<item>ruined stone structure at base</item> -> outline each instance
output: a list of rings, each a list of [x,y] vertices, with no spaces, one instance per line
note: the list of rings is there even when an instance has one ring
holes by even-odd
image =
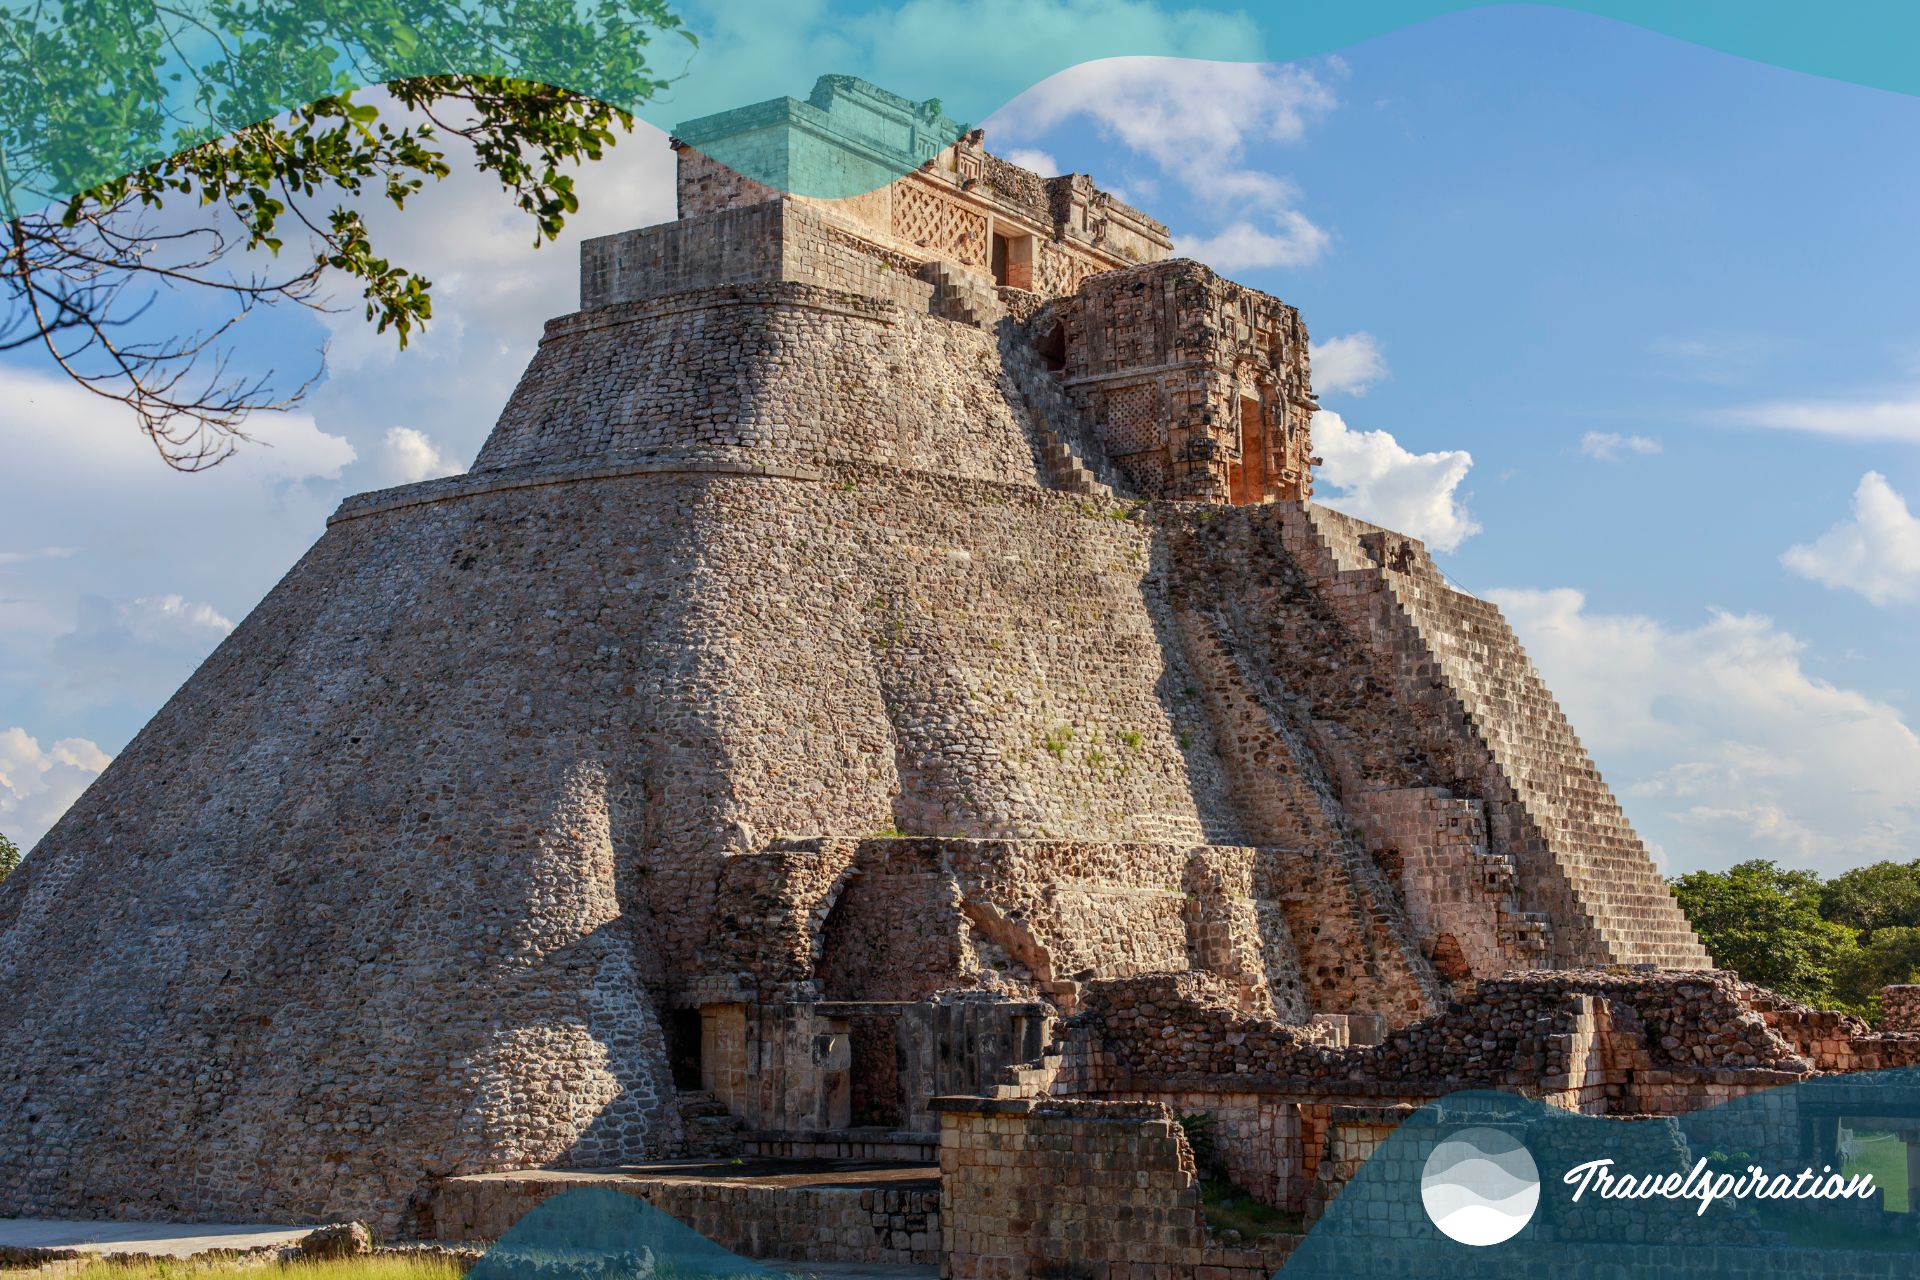
[[[322,537],[41,842],[0,893],[0,1214],[302,1220],[363,1216],[390,1233],[488,1234],[580,1171],[699,1155],[891,1159],[927,1165],[939,1192],[807,1190],[807,1208],[682,1181],[662,1200],[750,1247],[942,1263],[953,1276],[1028,1276],[1069,1260],[1267,1275],[1287,1243],[1212,1239],[1179,1114],[1210,1114],[1225,1173],[1269,1204],[1310,1214],[1393,1110],[1471,1084],[1515,1089],[1600,1115],[1677,1111],[1821,1070],[1912,1062],[1919,1039],[1800,1009],[1716,973],[1619,806],[1496,608],[1448,583],[1419,542],[1312,502],[1308,336],[1296,309],[1171,254],[1166,229],[1075,175],[1044,178],[997,159],[926,106],[832,77],[807,102],[779,101],[682,127],[679,220],[585,244],[580,311],[554,320],[470,473],[348,499]],[[797,129],[907,176],[840,203],[781,196],[711,161],[701,144],[776,146]],[[784,1222],[832,1220],[825,1236],[775,1240]]]

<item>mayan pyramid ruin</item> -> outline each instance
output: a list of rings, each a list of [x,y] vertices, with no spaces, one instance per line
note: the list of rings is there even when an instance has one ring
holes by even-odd
[[[1233,1176],[1277,1204],[1312,1210],[1395,1107],[1479,1083],[1599,1113],[1675,1111],[1817,1070],[1894,1061],[1904,1045],[1717,975],[1609,789],[1497,609],[1449,584],[1418,541],[1314,503],[1308,330],[1295,308],[1175,256],[1165,227],[1076,174],[1044,178],[999,159],[928,105],[831,76],[806,101],[779,99],[680,126],[678,220],[585,243],[579,311],[555,320],[469,473],[348,498],[313,547],[139,734],[0,889],[0,1214],[302,1221],[360,1216],[390,1232],[489,1236],[545,1191],[503,1176],[714,1154],[854,1153],[939,1163],[941,1190],[887,1217],[835,1220],[835,1249],[945,1263],[952,1275],[1028,1275],[1066,1248],[1043,1224],[977,1207],[1015,1185],[1059,1186],[1060,1124],[1122,1143],[1165,1202],[1133,1257],[1215,1250],[1224,1274],[1270,1275],[1269,1260],[1198,1236],[1175,1111],[1209,1111]],[[712,159],[826,145],[878,188],[839,202],[783,195]],[[761,1213],[735,1205],[698,1220],[720,1234]]]

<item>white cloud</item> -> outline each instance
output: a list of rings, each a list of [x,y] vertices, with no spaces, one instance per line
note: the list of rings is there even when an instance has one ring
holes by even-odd
[[[1328,505],[1425,542],[1441,550],[1452,551],[1481,528],[1469,514],[1458,491],[1472,465],[1471,454],[1460,450],[1414,453],[1406,449],[1386,430],[1352,430],[1338,413],[1320,409],[1312,419],[1313,450],[1325,461],[1315,474],[1319,483],[1337,485],[1339,493],[1315,495]]]
[[[90,740],[78,738],[58,740],[45,749],[21,727],[0,730],[0,830],[24,851],[29,850],[111,760]]]
[[[1726,411],[1720,418],[1732,424],[1802,432],[1857,441],[1920,443],[1920,398],[1869,401],[1815,400],[1763,402]]]
[[[1159,57],[1121,57],[1082,63],[1043,80],[987,120],[988,138],[1030,139],[1075,117],[1086,117],[1106,137],[1149,159],[1212,214],[1219,228],[1210,233],[1177,235],[1176,251],[1224,270],[1310,264],[1326,251],[1331,237],[1297,208],[1300,193],[1291,179],[1245,167],[1245,149],[1254,142],[1299,142],[1312,122],[1336,107],[1337,97],[1314,70],[1300,66]]]
[[[1782,563],[1793,572],[1827,586],[1855,591],[1878,606],[1910,602],[1920,597],[1920,522],[1882,474],[1871,470],[1862,477],[1853,496],[1851,520],[1840,522],[1811,543],[1792,546],[1781,557]]]
[[[385,437],[385,449],[391,470],[401,483],[412,483],[463,472],[464,468],[458,461],[444,454],[426,434],[412,428],[395,426],[389,429]]]
[[[1920,776],[1920,740],[1893,705],[1813,676],[1803,666],[1804,644],[1764,616],[1712,611],[1701,626],[1677,630],[1645,615],[1592,613],[1580,590],[1512,590],[1492,592],[1637,825],[1684,870],[1761,856],[1831,872],[1878,858],[1911,857],[1920,828],[1913,781]]]
[[[1369,332],[1358,331],[1309,345],[1314,388],[1317,393],[1363,395],[1371,385],[1387,376],[1387,366],[1381,344]]]
[[[1104,133],[1169,169],[1224,168],[1256,137],[1294,143],[1303,137],[1309,122],[1337,105],[1334,94],[1311,70],[1298,66],[1138,55],[1084,62],[1043,80],[989,119],[988,129],[1022,134],[1047,130],[1074,116],[1089,116]]]
[[[1616,433],[1589,431],[1583,435],[1580,444],[1580,451],[1589,457],[1605,461],[1615,461],[1627,454],[1646,455],[1657,455],[1663,453],[1663,447],[1657,439],[1640,435],[1624,435]]]
[[[1007,161],[1045,177],[1057,176],[1062,173],[1062,168],[1054,156],[1045,151],[1031,148],[1016,147],[999,154]]]
[[[1236,221],[1213,236],[1177,238],[1173,251],[1178,255],[1202,261],[1222,271],[1303,266],[1315,262],[1330,242],[1326,233],[1297,211],[1284,210],[1274,213],[1275,229],[1269,231],[1246,221]]]

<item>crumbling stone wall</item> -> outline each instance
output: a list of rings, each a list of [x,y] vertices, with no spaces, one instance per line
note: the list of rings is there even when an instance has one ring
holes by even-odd
[[[1088,985],[1081,1012],[1060,1025],[1047,1056],[1007,1077],[1029,1083],[1002,1091],[1032,1098],[1076,1096],[1167,1105],[1175,1114],[1206,1113],[1224,1165],[1239,1184],[1281,1206],[1313,1212],[1335,1194],[1401,1111],[1464,1089],[1498,1088],[1592,1115],[1673,1114],[1700,1109],[1806,1078],[1824,1066],[1798,1051],[1795,1013],[1770,1014],[1769,995],[1723,974],[1560,971],[1476,984],[1434,1017],[1393,1032],[1377,1045],[1348,1047],[1321,1025],[1288,1026],[1240,1012],[1229,988],[1214,975],[1199,973],[1148,975]],[[1879,1037],[1875,1042],[1909,1048],[1914,1041]]]
[[[1344,1049],[1329,1047],[1306,1029],[1240,1013],[1219,979],[1204,973],[1161,974],[1089,984],[1081,1017],[1093,1028],[1093,1059],[1077,1086],[1092,1092],[1140,1088],[1145,1081],[1190,1085],[1213,1077],[1249,1081],[1372,1082],[1404,1095],[1488,1086],[1534,1095],[1561,1094],[1575,1108],[1633,1095],[1606,1091],[1629,1081],[1604,1074],[1618,1068],[1674,1073],[1757,1071],[1798,1079],[1816,1068],[1752,1006],[1743,985],[1725,974],[1544,971],[1510,979],[1481,982],[1432,1018],[1393,1031],[1378,1045]],[[1596,1001],[1607,1006],[1604,1018],[1596,1022]],[[1643,1107],[1645,1113],[1683,1108]]]
[[[1920,985],[1893,985],[1881,989],[1881,1015],[1876,1025],[1882,1030],[1892,1032],[1920,1032]]]
[[[1760,987],[1744,984],[1740,987],[1747,1005],[1762,1016],[1771,1029],[1823,1072],[1875,1071],[1920,1065],[1920,1030],[1900,1025],[1899,996],[1895,994],[1895,1017],[1886,1016],[1885,994],[1901,992],[1909,988],[1883,987],[1883,1017],[1870,1028],[1865,1019],[1833,1010],[1815,1010]]]
[[[941,1221],[944,1274],[959,1280],[1014,1280],[1068,1274],[1107,1280],[1149,1280],[1170,1275],[1196,1275],[1215,1280],[1264,1280],[1283,1264],[1298,1237],[1276,1236],[1238,1246],[1214,1240],[1206,1226],[1193,1154],[1170,1109],[1158,1103],[941,1099]]]

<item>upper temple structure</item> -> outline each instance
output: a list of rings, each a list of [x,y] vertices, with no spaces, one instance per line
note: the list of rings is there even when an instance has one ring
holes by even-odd
[[[1918,1059],[1915,1041],[1793,1006],[1712,967],[1608,786],[1496,608],[1448,583],[1417,540],[1314,503],[1308,332],[1296,308],[1174,255],[1168,229],[1077,175],[1039,176],[998,158],[928,105],[834,76],[813,91],[678,128],[679,219],[584,244],[579,311],[555,320],[468,474],[348,498],[315,545],[137,736],[0,890],[0,1214],[372,1221],[388,1232],[487,1238],[576,1171],[703,1155],[859,1157],[941,1167],[879,1208],[818,1193],[784,1215],[718,1193],[654,1198],[736,1249],[944,1264],[949,1276],[1035,1276],[1105,1246],[1006,1199],[1049,1187],[1098,1221],[1108,1183],[1056,1175],[1116,1148],[1140,1170],[1124,1250],[1141,1264],[1270,1276],[1272,1253],[1211,1238],[1198,1215],[1191,1146],[1169,1116],[1206,1111],[1232,1178],[1272,1205],[1314,1212],[1391,1109],[1471,1086],[1513,1089],[1594,1114],[1671,1112],[1813,1072]],[[789,153],[874,171],[871,194],[827,202],[757,185],[714,157],[756,155],[773,174]]]

